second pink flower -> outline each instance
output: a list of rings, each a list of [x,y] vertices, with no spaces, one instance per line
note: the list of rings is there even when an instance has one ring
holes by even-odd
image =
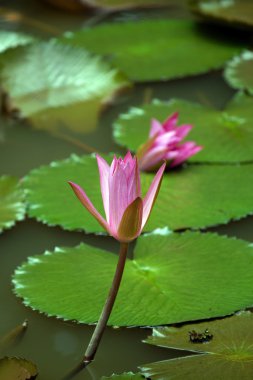
[[[201,150],[202,146],[197,145],[194,141],[187,141],[182,143],[182,141],[190,131],[192,129],[192,125],[187,125],[177,126],[178,117],[178,113],[174,113],[162,124],[155,119],[152,120],[149,138],[138,150],[137,155],[139,161],[140,169],[145,171],[154,170],[164,161],[168,163],[170,167],[178,166],[187,160],[187,159]]]

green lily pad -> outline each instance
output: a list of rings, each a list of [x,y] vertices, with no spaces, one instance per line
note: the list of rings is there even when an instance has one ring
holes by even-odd
[[[29,119],[33,126],[53,132],[61,132],[69,129],[75,132],[86,133],[95,128],[98,115],[103,103],[108,102],[112,99],[115,92],[130,83],[116,69],[112,69],[108,64],[102,61],[100,57],[92,55],[83,49],[60,44],[52,40],[48,42],[42,42],[22,48],[18,48],[7,52],[1,57],[3,67],[0,73],[2,85],[10,98],[10,103],[21,111],[21,115]]]
[[[225,319],[208,322],[203,322],[178,328],[159,328],[153,330],[153,336],[146,340],[147,343],[164,347],[187,350],[202,354],[149,364],[142,366],[142,371],[145,376],[154,379],[160,380],[171,379],[205,379],[209,380],[218,379],[229,379],[233,380],[242,379],[251,379],[253,371],[253,347],[252,343],[253,335],[253,318],[251,312],[243,312],[238,315]],[[206,328],[213,337],[211,340],[203,343],[192,343],[189,339],[189,332],[194,330],[202,335]]]
[[[23,220],[25,213],[24,194],[23,190],[18,187],[18,179],[14,177],[8,176],[2,176],[0,179],[0,232],[5,229],[12,227],[15,223],[17,221]]]
[[[0,33],[0,53],[1,53],[5,51],[10,48],[14,48],[18,46],[23,46],[31,43],[35,40],[34,39],[33,37],[22,33],[18,33],[11,31],[7,31],[1,30]]]
[[[232,119],[234,114],[234,116],[235,120],[238,119],[238,123],[243,124],[248,124],[248,130],[250,127],[250,120],[253,116],[252,105],[253,107],[253,98],[250,96],[245,95],[242,91],[239,91],[234,97],[231,102],[227,105],[225,112],[229,115],[230,115],[231,113]],[[234,126],[232,125],[237,123],[227,123],[230,124],[232,128]]]
[[[253,304],[253,247],[243,240],[231,239],[208,233],[187,232],[183,234],[171,233],[162,230],[139,238],[135,247],[132,261],[128,258],[121,287],[109,321],[110,325],[124,326],[139,325],[158,325],[223,316]],[[43,255],[34,256],[16,270],[13,281],[15,285],[15,293],[24,299],[24,304],[49,315],[69,320],[76,320],[83,323],[92,323],[97,321],[107,296],[116,266],[117,258],[115,254],[83,244],[75,248],[56,248],[54,252],[47,252]]]
[[[126,372],[128,373],[118,374],[113,374],[112,376],[108,377],[102,377],[101,380],[111,379],[120,380],[143,380],[143,376],[141,374],[137,373],[136,374],[132,372]]]
[[[3,380],[32,380],[36,378],[38,373],[36,365],[32,363],[32,362],[25,359],[14,357],[7,357],[0,359],[0,379]]]
[[[114,122],[114,137],[117,143],[126,147],[135,152],[148,138],[152,118],[158,119],[162,123],[169,115],[175,112],[179,112],[179,124],[192,124],[194,127],[185,140],[194,141],[205,148],[202,151],[190,159],[191,162],[232,163],[253,161],[253,130],[252,126],[253,110],[253,100],[245,95],[239,93],[231,102],[225,111],[220,111],[201,105],[191,102],[178,99],[174,99],[167,102],[155,100],[150,104],[145,105],[139,108],[135,107],[130,109],[127,114],[123,114]],[[232,110],[236,103],[236,111]]]
[[[66,34],[65,38],[61,39],[65,43],[86,48],[91,51],[102,55],[128,75],[128,77],[135,81],[145,81],[162,80],[182,77],[206,72],[212,69],[222,67],[226,61],[235,55],[244,46],[238,41],[233,41],[222,35],[216,36],[204,29],[194,22],[182,20],[146,20],[135,22],[106,24],[82,30],[74,33],[70,32]]]
[[[192,10],[198,14],[203,16],[223,23],[227,23],[232,26],[253,27],[253,4],[251,0],[198,0],[196,1],[192,1]]]
[[[227,65],[224,73],[227,81],[233,88],[240,89],[246,89],[253,96],[253,52],[249,51],[244,51],[241,56],[234,57]]]
[[[183,229],[189,227],[200,228],[225,223],[232,219],[237,219],[253,212],[253,195],[251,188],[253,181],[253,165],[246,164],[241,166],[219,165],[191,165],[183,169],[165,174],[161,188],[149,221],[145,227],[145,231],[151,231],[157,228],[168,227],[173,230]],[[98,211],[104,215],[99,182],[99,176],[95,156],[87,156],[79,157],[74,155],[70,158],[63,161],[54,162],[49,165],[31,171],[29,175],[24,179],[23,184],[26,191],[26,198],[28,205],[28,215],[50,225],[59,225],[68,230],[82,229],[90,233],[100,233],[104,230],[93,217],[88,213],[75,196],[67,183],[70,180],[77,183],[85,189]],[[141,173],[143,194],[146,194],[154,175],[153,173]],[[109,163],[112,158],[107,158]]]

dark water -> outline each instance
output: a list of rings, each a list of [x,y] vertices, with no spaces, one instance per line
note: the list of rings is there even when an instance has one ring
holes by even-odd
[[[33,360],[39,367],[39,380],[58,380],[80,360],[94,327],[78,325],[47,317],[26,307],[12,293],[11,277],[16,267],[26,260],[28,256],[42,253],[47,249],[52,249],[56,246],[74,246],[82,241],[117,252],[118,244],[110,238],[87,236],[81,233],[67,232],[57,228],[48,227],[30,219],[26,220],[0,235],[0,276],[1,280],[0,295],[1,310],[0,315],[0,337],[6,333],[25,319],[29,319],[29,327],[21,342],[15,347],[5,351],[4,354],[21,356]],[[97,129],[85,136],[85,143],[94,147],[99,151],[106,152],[119,150],[112,141],[111,130],[112,121],[122,112],[126,111],[130,105],[140,105],[148,94],[166,100],[172,97],[181,97],[222,108],[234,93],[223,80],[220,72],[213,72],[207,75],[159,84],[148,84],[136,86],[135,90],[120,98],[115,106],[105,111],[100,119]],[[34,130],[25,122],[2,120],[0,126],[0,174],[9,174],[21,177],[37,166],[68,157],[71,153],[82,154],[86,153],[82,147],[52,136],[48,133]],[[94,363],[90,367],[90,373],[84,372],[78,375],[75,379],[98,379],[102,376],[131,370],[136,372],[138,365],[178,356],[178,352],[145,345],[140,341],[152,332],[148,329],[126,328],[114,329],[108,328],[103,339]],[[2,29],[20,30],[44,36],[51,36],[69,29],[76,29],[96,20],[97,14],[66,14],[42,5],[38,1],[0,1],[0,25]],[[253,218],[249,217],[228,225],[210,229],[212,231],[253,241],[252,229]],[[127,11],[110,17],[117,20],[132,19],[145,16],[152,17],[151,11],[133,12]],[[180,16],[189,18],[189,13],[179,5],[161,14],[170,17]],[[20,15],[17,21],[10,21],[10,12]],[[154,12],[152,16],[157,17],[160,12]]]

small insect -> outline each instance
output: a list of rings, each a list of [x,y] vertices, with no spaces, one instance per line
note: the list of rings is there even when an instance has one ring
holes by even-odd
[[[189,332],[189,336],[190,342],[195,343],[203,343],[210,342],[213,338],[213,334],[210,333],[208,329],[207,329],[203,332],[205,333],[199,333],[194,330],[190,331]]]

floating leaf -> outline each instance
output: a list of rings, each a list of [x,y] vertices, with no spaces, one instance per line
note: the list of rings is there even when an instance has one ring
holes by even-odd
[[[77,139],[81,139],[83,134],[91,133],[97,126],[99,115],[101,111],[101,98],[96,98],[82,102],[78,102],[78,103],[54,108],[54,107],[42,111],[30,116],[30,121],[35,129],[43,129],[60,138],[66,136],[71,138],[77,136]]]
[[[253,130],[252,126],[253,110],[253,101],[244,95],[240,94],[231,102],[226,111],[220,111],[191,102],[177,99],[166,102],[155,100],[151,103],[139,108],[130,108],[129,112],[120,116],[114,123],[114,135],[116,142],[135,152],[148,138],[152,118],[155,118],[162,122],[171,114],[175,112],[179,112],[179,124],[192,124],[194,127],[185,140],[192,140],[205,147],[202,151],[190,159],[191,162],[218,162],[232,163],[253,161]],[[237,113],[233,114],[233,103],[238,101],[244,111],[246,105],[248,109],[248,115],[241,112],[237,117]]]
[[[128,325],[158,325],[223,316],[253,304],[253,247],[241,240],[230,239],[209,233],[204,234],[189,232],[182,234],[174,233],[168,234],[165,230],[140,237],[134,250],[133,260],[127,260],[123,280],[109,323],[111,325],[123,326]],[[43,255],[32,257],[16,270],[14,277],[15,293],[23,298],[26,305],[49,315],[85,323],[93,323],[97,321],[109,289],[117,263],[117,256],[108,252],[81,243],[77,248],[57,248],[53,253],[47,252]]]
[[[24,219],[25,209],[25,205],[23,202],[24,196],[24,192],[18,186],[18,179],[14,177],[8,176],[2,176],[0,179],[0,233],[3,229],[12,227],[15,223],[15,221],[19,221]]]
[[[200,15],[219,21],[223,23],[227,23],[232,26],[236,25],[245,27],[245,26],[253,28],[253,4],[251,0],[200,0],[192,1],[192,10]]]
[[[159,227],[167,226],[173,230],[191,227],[198,228],[215,225],[245,216],[253,212],[253,194],[251,188],[253,181],[253,165],[247,164],[241,166],[219,165],[191,165],[181,170],[168,172],[164,177],[160,192],[148,223],[145,229],[151,231]],[[73,157],[63,161],[54,162],[49,165],[31,171],[23,182],[27,194],[28,210],[29,216],[34,217],[38,220],[51,225],[59,225],[68,230],[82,229],[87,232],[98,233],[104,232],[102,228],[97,222],[84,208],[72,193],[67,181],[71,180],[84,188],[99,212],[104,215],[96,160],[94,156]],[[153,173],[141,173],[143,195],[147,192],[154,175]]]
[[[227,65],[225,71],[225,77],[227,81],[233,88],[240,89],[245,89],[249,91],[249,93],[253,95],[253,52],[249,51],[244,51],[241,56],[234,57]]]
[[[177,4],[179,0],[81,0],[81,3],[86,6],[99,7],[105,8],[111,10],[122,10],[132,8],[145,8],[156,7],[169,6]]]
[[[136,374],[132,372],[126,372],[128,373],[118,374],[113,374],[112,376],[108,377],[102,377],[101,380],[111,379],[120,380],[143,380],[143,376],[140,374]]]
[[[103,55],[117,67],[127,74],[132,80],[139,81],[164,80],[202,73],[212,69],[222,67],[226,61],[236,54],[240,50],[242,46],[238,41],[236,42],[221,35],[215,37],[205,29],[201,28],[198,24],[190,21],[178,20],[151,20],[134,22],[106,24],[83,30],[73,33],[71,32],[67,33],[63,41],[70,44],[84,47],[91,51]]]
[[[1,30],[0,33],[0,53],[4,52],[5,51],[10,48],[14,48],[18,46],[21,46],[29,44],[33,42],[34,38],[31,36],[22,33],[18,33],[11,31],[7,31]]]
[[[187,350],[200,353],[202,355],[196,355],[144,365],[142,369],[144,375],[153,379],[191,379],[189,378],[210,380],[217,379],[229,379],[233,380],[242,379],[251,379],[253,371],[253,347],[252,343],[253,335],[253,318],[251,312],[243,312],[238,315],[225,319],[208,322],[203,322],[178,328],[159,328],[153,330],[153,336],[148,338],[145,342],[164,347]],[[189,339],[189,332],[194,330],[199,333],[203,333],[207,329],[214,336],[209,342],[203,343],[192,343]]]
[[[88,132],[96,127],[96,119],[102,103],[111,99],[116,90],[127,85],[126,79],[116,70],[110,68],[108,64],[102,61],[100,57],[94,56],[82,49],[60,44],[55,41],[38,43],[24,48],[20,48],[6,52],[2,58],[4,66],[1,72],[3,86],[8,93],[12,104],[21,111],[24,117],[28,117],[35,127],[49,130],[54,132],[70,128],[77,132]]]
[[[253,98],[250,96],[245,95],[243,92],[238,92],[227,106],[225,112],[225,118],[228,120],[227,125],[229,128],[233,128],[238,124],[244,125],[245,123],[245,129],[247,125],[248,130],[253,126],[250,122],[253,116]],[[233,121],[234,118],[234,123]]]
[[[14,357],[7,357],[0,359],[0,379],[3,380],[32,380],[36,378],[38,373],[37,368],[32,362],[25,359],[18,358]]]

